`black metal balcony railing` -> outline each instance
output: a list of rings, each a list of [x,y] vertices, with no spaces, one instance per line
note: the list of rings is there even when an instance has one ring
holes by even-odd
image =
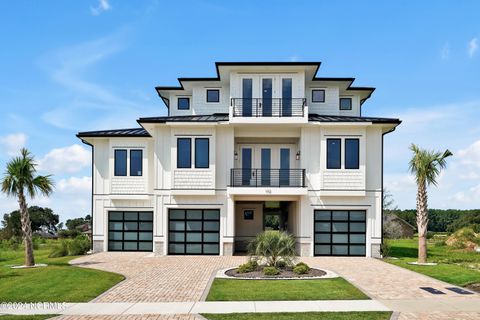
[[[234,168],[231,171],[231,178],[230,185],[233,187],[305,187],[305,169],[258,169],[254,168],[250,169]]]
[[[291,98],[287,99],[283,98],[273,98],[269,99],[263,98],[231,98],[231,105],[233,109],[233,116],[236,117],[303,117],[306,101],[304,98]]]

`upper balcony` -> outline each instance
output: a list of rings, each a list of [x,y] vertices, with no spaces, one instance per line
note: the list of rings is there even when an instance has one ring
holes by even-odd
[[[231,98],[231,102],[229,114],[229,120],[231,123],[260,124],[283,124],[290,123],[294,124],[303,123],[308,123],[308,108],[306,104],[306,99],[302,98]]]

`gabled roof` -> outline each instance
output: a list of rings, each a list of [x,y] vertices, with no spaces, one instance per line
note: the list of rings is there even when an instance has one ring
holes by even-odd
[[[225,113],[216,113],[211,115],[197,115],[175,116],[148,117],[140,118],[136,122],[143,123],[155,123],[178,122],[212,122],[229,121],[229,115]]]
[[[327,115],[309,114],[309,122],[369,122],[377,124],[380,123],[385,123],[400,124],[401,120],[394,118],[367,117],[345,116],[331,115]]]
[[[107,130],[93,131],[79,132],[76,136],[80,138],[93,137],[150,137],[150,135],[145,129],[141,128],[132,128],[128,129],[115,129]]]

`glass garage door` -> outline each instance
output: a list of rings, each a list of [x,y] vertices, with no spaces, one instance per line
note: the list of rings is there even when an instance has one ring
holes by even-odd
[[[172,255],[219,255],[219,250],[220,211],[208,209],[190,209],[186,210],[180,209],[169,209],[169,236],[168,253]]]
[[[108,234],[108,251],[152,251],[153,247],[153,212],[137,212],[109,211]]]
[[[317,256],[365,256],[366,252],[366,211],[315,210],[314,213],[315,224],[314,222],[315,243],[314,254]]]

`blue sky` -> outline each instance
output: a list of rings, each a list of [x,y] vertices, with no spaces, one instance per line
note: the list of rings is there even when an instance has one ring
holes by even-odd
[[[153,89],[155,85],[175,85],[177,76],[214,76],[214,61],[322,61],[321,76],[352,76],[357,78],[355,85],[377,87],[371,99],[363,105],[364,115],[399,117],[405,122],[385,139],[385,183],[400,208],[415,208],[415,185],[407,170],[410,142],[434,149],[451,149],[454,154],[440,180],[440,187],[430,189],[430,206],[437,208],[480,208],[480,44],[479,1],[421,1],[310,1],[140,1],[90,0],[86,1],[20,1],[0,3],[0,38],[2,42],[0,53],[0,167],[22,146],[28,147],[38,158],[41,173],[53,173],[58,187],[50,199],[40,198],[30,202],[51,207],[64,219],[86,214],[90,209],[90,149],[75,138],[75,133],[82,130],[135,127],[138,116],[163,115],[167,111]],[[0,197],[0,214],[16,208],[16,201]]]

